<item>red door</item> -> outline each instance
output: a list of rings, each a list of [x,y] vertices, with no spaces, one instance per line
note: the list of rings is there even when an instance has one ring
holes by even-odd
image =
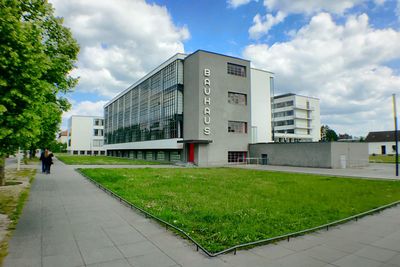
[[[191,143],[189,145],[189,157],[188,162],[192,162],[193,164],[194,160],[194,145],[195,144]]]

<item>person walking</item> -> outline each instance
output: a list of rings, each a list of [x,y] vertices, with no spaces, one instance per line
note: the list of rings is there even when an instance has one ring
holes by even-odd
[[[46,171],[45,156],[45,151],[47,151],[47,149],[42,149],[40,156],[40,159],[42,163],[42,173],[45,173]]]
[[[52,163],[53,165],[53,159],[52,161],[53,154],[47,149],[46,149],[44,157],[45,159],[45,168],[46,174],[50,174],[50,170]]]

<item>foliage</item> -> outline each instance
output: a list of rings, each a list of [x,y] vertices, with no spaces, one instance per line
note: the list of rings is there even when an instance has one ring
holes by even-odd
[[[18,148],[27,149],[54,139],[55,133],[59,128],[62,112],[69,108],[69,103],[62,95],[72,89],[78,81],[68,74],[73,69],[79,48],[70,31],[62,25],[63,20],[54,16],[52,6],[45,0],[0,0],[0,120],[0,156],[14,153]]]
[[[134,204],[184,230],[207,249],[214,252],[242,243],[273,237],[321,225],[384,205],[400,199],[400,181],[371,180],[333,177],[318,175],[260,171],[228,168],[164,169],[147,169],[81,169],[80,171]]]
[[[124,158],[120,158],[104,156],[87,156],[81,155],[83,156],[66,155],[56,154],[57,159],[62,160],[65,164],[74,165],[153,165],[166,164],[169,162],[151,161],[141,160]]]
[[[327,125],[322,125],[321,128],[321,141],[328,142],[337,141],[339,139],[337,133]]]

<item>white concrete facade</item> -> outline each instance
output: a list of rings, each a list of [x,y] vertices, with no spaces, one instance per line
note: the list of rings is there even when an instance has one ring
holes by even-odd
[[[273,85],[273,73],[267,71],[251,68],[251,97],[250,101],[251,113],[251,137],[250,143],[258,143],[271,142],[272,140],[271,108],[271,92]]]
[[[72,115],[68,122],[68,134],[67,151],[69,154],[82,155],[105,155],[104,142],[104,121],[103,117],[95,116],[84,116]]]
[[[320,129],[321,125],[320,120],[320,112],[319,99],[310,97],[293,94],[286,94],[273,97],[272,110],[272,117],[274,136],[274,142],[318,142],[321,138]]]
[[[374,154],[379,155],[393,155],[396,153],[395,148],[395,142],[393,141],[391,142],[369,142],[368,145],[368,151],[370,155]]]

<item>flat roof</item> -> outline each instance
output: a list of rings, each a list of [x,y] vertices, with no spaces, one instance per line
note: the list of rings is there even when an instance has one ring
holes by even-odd
[[[285,93],[287,94],[277,95],[279,96],[275,96],[272,98],[277,99],[282,98],[290,96],[298,96],[302,97],[311,98],[319,100],[319,98],[309,96],[301,95],[293,93]]]
[[[201,52],[217,55],[225,57],[227,57],[231,58],[245,61],[250,62],[250,60],[245,59],[229,55],[227,55],[219,53],[209,51],[201,49],[199,49],[194,52],[188,55],[187,57],[190,57],[192,55],[197,54],[195,53]]]

